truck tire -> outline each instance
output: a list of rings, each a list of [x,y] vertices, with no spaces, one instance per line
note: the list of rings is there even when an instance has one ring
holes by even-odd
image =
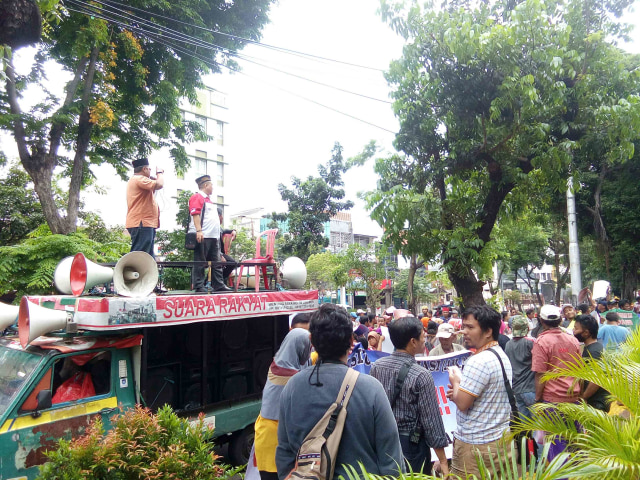
[[[254,425],[252,424],[242,430],[234,433],[231,438],[228,445],[228,456],[231,463],[236,466],[245,465],[248,463],[250,454],[254,441]]]

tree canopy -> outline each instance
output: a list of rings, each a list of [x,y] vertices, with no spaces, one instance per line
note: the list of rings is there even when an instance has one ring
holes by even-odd
[[[333,146],[331,158],[326,165],[318,165],[318,177],[309,176],[304,180],[292,176],[292,189],[280,183],[279,188],[282,199],[288,204],[288,213],[273,214],[273,219],[288,222],[288,233],[279,246],[279,255],[285,257],[293,255],[305,260],[312,254],[319,252],[330,243],[325,236],[325,223],[329,221],[331,217],[343,210],[349,210],[354,204],[348,200],[344,201],[345,193],[342,175],[348,168],[342,156],[343,148],[337,143]]]
[[[219,71],[229,61],[229,53],[242,48],[246,42],[237,37],[259,40],[260,30],[266,22],[271,0],[238,0],[231,2],[150,2],[146,0],[132,0],[124,10],[118,3],[71,0],[63,6],[57,5],[58,21],[48,24],[48,32],[39,45],[29,74],[19,75],[14,68],[12,51],[3,47],[5,87],[0,92],[0,128],[13,133],[21,163],[32,179],[47,222],[53,233],[68,233],[76,230],[81,188],[93,180],[92,168],[103,163],[111,164],[122,178],[126,177],[131,160],[163,147],[168,149],[179,173],[190,164],[183,144],[196,139],[207,139],[206,134],[197,123],[183,121],[178,102],[183,97],[197,104],[197,89],[202,86],[202,74]],[[57,207],[52,186],[54,169],[62,169],[69,182],[67,203],[62,211]],[[51,91],[46,76],[47,71],[68,79],[63,92]],[[27,91],[40,91],[43,95],[34,101]],[[215,48],[202,57],[203,47]]]
[[[481,279],[489,277],[494,254],[488,247],[496,221],[508,213],[505,203],[520,186],[545,185],[557,191],[564,191],[576,165],[574,158],[578,152],[587,157],[595,141],[609,164],[621,163],[632,157],[640,125],[640,102],[636,94],[639,72],[613,43],[626,31],[618,19],[632,2],[625,0],[602,3],[573,0],[546,2],[526,0],[488,3],[446,1],[440,10],[423,10],[413,3],[407,12],[396,2],[383,2],[382,16],[407,39],[402,58],[392,63],[387,76],[393,88],[394,107],[401,126],[394,145],[403,154],[377,160],[377,168],[382,180],[380,191],[370,198],[370,209],[392,204],[394,194],[400,190],[426,204],[425,213],[437,228],[416,229],[424,242],[435,246],[424,251],[428,260],[440,259],[465,306],[484,303]],[[390,221],[393,211],[381,222]],[[413,236],[411,227],[405,235]]]

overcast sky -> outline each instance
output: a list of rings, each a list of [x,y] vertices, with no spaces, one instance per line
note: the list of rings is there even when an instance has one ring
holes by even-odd
[[[393,134],[293,96],[283,90],[289,91],[394,132],[399,128],[390,104],[359,97],[317,85],[241,61],[242,70],[246,75],[224,73],[207,79],[206,83],[227,93],[230,110],[230,124],[225,131],[226,160],[230,162],[225,172],[225,200],[229,205],[227,212],[232,213],[261,206],[266,213],[286,209],[277,190],[278,183],[290,184],[291,176],[304,177],[317,174],[317,165],[329,160],[334,143],[339,142],[344,148],[345,159],[356,154],[372,139],[385,151],[392,151]],[[262,42],[320,56],[380,69],[387,69],[391,60],[401,55],[403,40],[382,22],[377,12],[379,0],[280,0],[271,10],[269,23],[264,29]],[[381,72],[333,63],[307,60],[298,56],[285,55],[256,45],[250,45],[241,52],[264,64],[354,92],[389,101],[389,88]],[[347,197],[357,203],[352,212],[355,233],[379,235],[382,231],[368,216],[356,193],[375,188],[376,178],[371,162],[347,173],[345,177]],[[124,183],[117,178],[110,167],[102,167],[99,178],[115,178],[117,183],[105,182],[113,195],[97,197],[94,193],[86,197],[87,208],[99,211],[109,224],[123,224],[126,212],[114,206],[114,197],[118,196],[118,206],[123,204]],[[636,27],[633,44],[626,46],[629,51],[640,52],[640,33]],[[640,21],[638,13],[627,15],[627,20],[637,25]],[[160,203],[172,200],[164,197]]]

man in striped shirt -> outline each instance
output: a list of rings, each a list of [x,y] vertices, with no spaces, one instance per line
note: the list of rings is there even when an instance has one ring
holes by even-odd
[[[408,465],[414,472],[431,473],[430,447],[434,449],[439,459],[443,473],[448,475],[447,459],[443,448],[449,444],[439,409],[434,382],[430,372],[416,362],[415,355],[424,353],[425,335],[422,323],[417,318],[410,316],[394,320],[389,326],[389,334],[395,350],[391,355],[380,359],[372,364],[370,375],[380,381],[391,404],[398,428],[403,454]]]

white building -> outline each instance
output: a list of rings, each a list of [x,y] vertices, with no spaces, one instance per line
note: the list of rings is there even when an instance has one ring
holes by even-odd
[[[225,140],[225,132],[229,123],[229,114],[226,94],[211,87],[206,87],[198,92],[199,106],[192,105],[185,99],[180,103],[184,119],[188,121],[197,121],[204,129],[211,138],[205,142],[193,142],[185,146],[187,153],[191,160],[191,168],[183,175],[178,175],[173,166],[167,169],[165,185],[165,195],[173,200],[167,204],[162,216],[162,228],[170,230],[177,228],[176,219],[178,207],[175,201],[181,191],[197,192],[196,178],[206,174],[211,176],[214,187],[212,199],[219,207],[225,208],[225,167],[228,163],[227,148]]]

